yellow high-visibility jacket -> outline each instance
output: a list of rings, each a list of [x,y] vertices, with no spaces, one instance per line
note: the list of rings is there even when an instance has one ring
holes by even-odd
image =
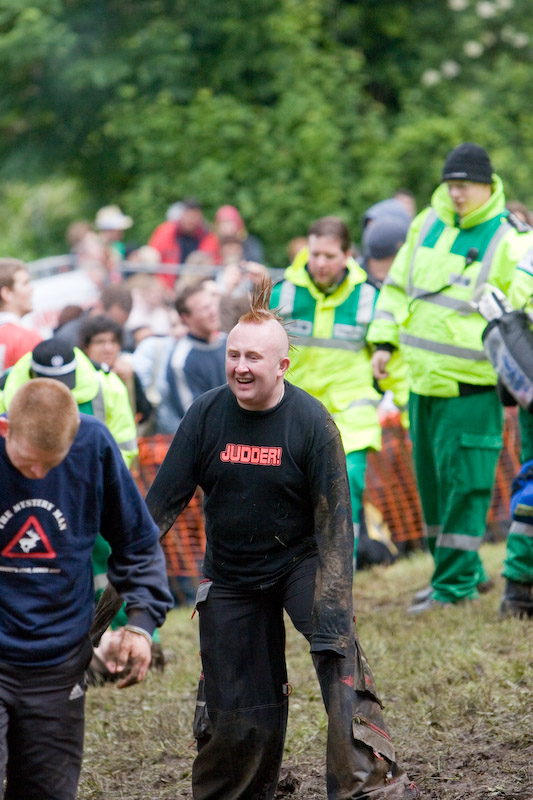
[[[487,322],[470,306],[470,302],[486,282],[508,293],[515,268],[522,258],[533,246],[533,232],[516,223],[506,210],[502,181],[494,174],[492,195],[486,203],[460,220],[456,215],[445,183],[440,185],[433,194],[431,206],[420,213],[411,224],[406,241],[398,253],[380,293],[368,338],[373,343],[388,343],[400,348],[408,363],[410,387],[415,393],[426,396],[449,397],[459,396],[459,383],[474,385],[496,385],[496,376],[484,353],[481,336]]]
[[[76,370],[76,382],[72,392],[81,412],[95,416],[106,425],[119,447],[126,463],[129,467],[138,453],[136,426],[129,400],[128,392],[124,384],[116,374],[102,369],[97,369],[84,353],[79,348],[74,348],[77,363]],[[12,368],[6,380],[0,403],[0,411],[8,410],[10,402],[19,387],[30,380],[30,366],[32,355],[29,351]]]
[[[287,330],[292,340],[291,361],[287,379],[320,400],[332,415],[340,431],[346,453],[369,448],[378,450],[381,446],[381,429],[376,409],[381,397],[374,385],[370,361],[371,353],[366,337],[377,297],[377,289],[366,281],[366,273],[352,258],[348,262],[346,279],[330,294],[322,293],[313,282],[306,268],[308,253],[305,248],[297,256],[294,262],[285,272],[284,279],[273,288],[271,304],[288,323]],[[383,388],[396,388],[395,401],[403,406],[407,400],[405,373],[401,375],[399,357],[395,356],[391,373],[394,377]]]

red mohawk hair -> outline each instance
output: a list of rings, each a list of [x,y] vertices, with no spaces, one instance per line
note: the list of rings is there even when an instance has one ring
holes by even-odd
[[[270,309],[270,303],[273,284],[271,277],[264,277],[259,285],[255,286],[253,292],[250,293],[250,310],[239,318],[239,322],[246,323],[259,324],[271,321],[277,322],[282,328],[287,336],[289,344],[289,349],[293,348],[290,334],[287,328],[287,323],[278,313],[278,309]]]
[[[239,322],[250,323],[255,323],[257,324],[271,320],[277,321],[283,326],[283,320],[278,314],[276,309],[270,309],[270,302],[273,284],[271,277],[264,277],[259,285],[255,286],[253,291],[250,295],[250,309],[244,315],[240,317]]]

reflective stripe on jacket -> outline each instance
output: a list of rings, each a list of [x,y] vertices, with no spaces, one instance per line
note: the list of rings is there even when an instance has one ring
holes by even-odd
[[[509,299],[513,307],[520,309],[523,308],[530,314],[533,310],[533,244],[532,247],[523,255],[514,271],[509,294]]]
[[[492,195],[484,205],[459,220],[455,214],[446,184],[441,184],[434,193],[431,207],[420,213],[412,223],[405,243],[395,259],[380,295],[368,338],[373,343],[389,343],[401,348],[409,365],[411,389],[420,395],[447,397],[459,396],[459,383],[478,385],[496,385],[496,376],[484,353],[481,336],[487,322],[471,307],[470,302],[486,282],[508,292],[516,264],[533,245],[533,232],[519,230],[509,222],[501,180],[494,175]]]
[[[72,393],[81,411],[95,416],[107,426],[120,449],[127,466],[131,465],[138,452],[136,426],[129,400],[127,389],[121,380],[115,373],[98,370],[81,350],[74,348],[77,363],[76,370],[76,382]],[[32,355],[30,351],[14,365],[7,378],[2,396],[2,410],[8,410],[10,402],[19,387],[30,380],[30,366]]]
[[[347,277],[331,294],[325,295],[315,285],[306,269],[307,250],[303,250],[297,256],[293,264],[286,270],[284,280],[273,288],[271,304],[288,323],[287,329],[294,347],[290,352],[291,364],[286,378],[321,401],[332,415],[340,431],[346,453],[367,448],[379,449],[381,445],[381,430],[376,409],[381,397],[374,387],[366,336],[373,313],[377,294],[376,288],[366,282],[366,273],[350,258]]]

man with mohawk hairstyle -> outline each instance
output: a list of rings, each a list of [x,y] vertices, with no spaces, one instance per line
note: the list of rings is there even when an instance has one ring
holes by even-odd
[[[275,796],[283,752],[290,688],[286,678],[284,610],[309,643],[329,719],[327,746],[327,799],[414,799],[420,794],[397,764],[393,745],[386,730],[374,681],[355,633],[352,596],[353,538],[350,499],[344,454],[338,430],[322,404],[284,379],[290,363],[288,336],[278,315],[269,309],[271,282],[266,280],[252,300],[251,307],[228,335],[226,355],[227,384],[200,395],[185,415],[147,497],[147,504],[163,535],[189,502],[198,484],[204,490],[207,546],[196,603],[200,619],[200,643],[203,670],[194,725],[199,750],[192,771],[193,800],[271,800]]]

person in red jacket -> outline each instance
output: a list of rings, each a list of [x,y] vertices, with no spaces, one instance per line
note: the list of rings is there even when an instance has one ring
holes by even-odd
[[[0,372],[14,365],[24,355],[31,350],[43,339],[39,332],[23,326],[21,322],[22,317],[32,311],[32,287],[29,274],[23,261],[13,258],[0,258]]]
[[[212,256],[214,263],[218,263],[219,255],[218,239],[214,233],[210,231],[206,225],[200,203],[194,199],[190,198],[184,201],[181,216],[176,220],[168,220],[162,223],[155,229],[147,243],[161,254],[161,263],[178,265],[183,264],[189,255],[196,250],[208,253]],[[161,274],[158,278],[172,289],[175,281],[175,276],[171,274]]]

